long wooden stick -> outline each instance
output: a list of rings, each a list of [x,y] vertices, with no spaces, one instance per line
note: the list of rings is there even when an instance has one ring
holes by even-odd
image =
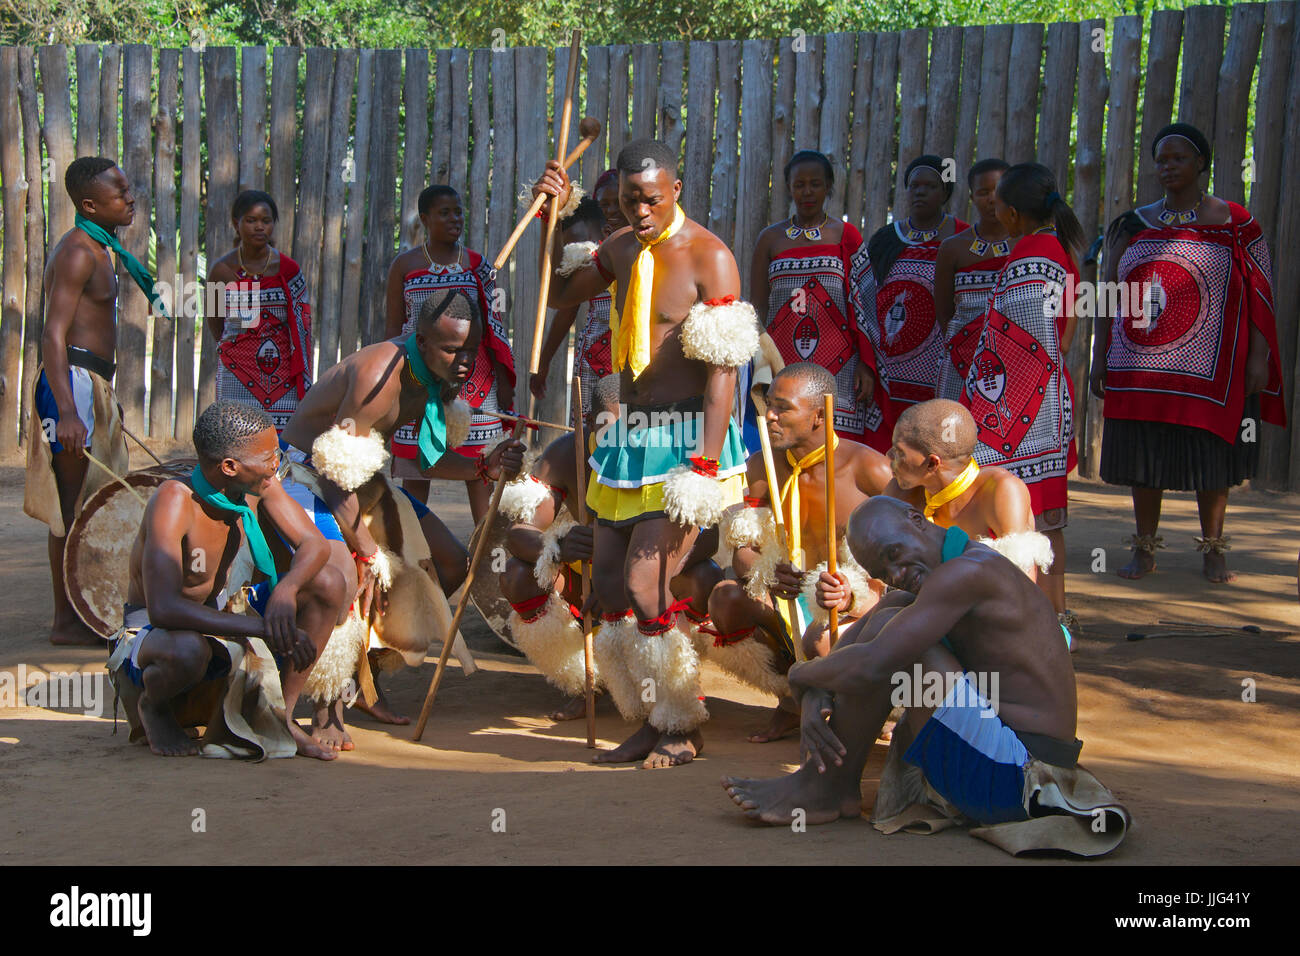
[[[530,373],[534,375],[538,372],[544,331],[551,273],[551,254],[554,234],[558,226],[560,204],[558,196],[552,197],[550,213],[545,225],[543,253],[540,286],[535,318],[530,367]],[[572,115],[572,103],[581,49],[581,30],[575,29],[572,34],[563,104],[557,139],[556,161],[562,164],[567,154],[568,130]],[[534,398],[530,388],[529,393],[530,417]]]
[[[138,437],[123,425],[122,430],[127,436],[132,439],[160,466],[164,466],[164,462]]]
[[[581,606],[583,610],[582,623],[584,641],[587,747],[592,750],[596,747],[595,738],[594,649],[590,611],[586,607],[591,585],[591,561],[582,561]],[[589,519],[585,503],[586,489],[586,447],[583,414],[583,397],[581,376],[573,375],[572,405],[575,424],[574,431],[576,469],[576,501],[579,523],[585,527]]]
[[[119,475],[107,465],[95,457],[87,450],[82,450],[87,459],[112,477],[141,502],[141,504],[147,507],[148,501],[127,482],[125,478]]]
[[[757,419],[763,461],[769,492],[769,496],[780,546],[786,552],[792,565],[797,558],[790,553],[781,500],[780,486],[777,480],[769,433],[765,416],[759,415]],[[797,629],[799,621],[797,604],[795,600],[785,599],[792,627]],[[799,661],[805,660],[802,643],[802,634],[791,634],[795,657]]]
[[[500,500],[507,482],[503,477],[497,481],[490,503],[490,507],[483,521],[483,528],[471,559],[460,597],[433,676],[414,731],[413,740],[417,741],[421,739],[433,707],[434,702],[464,611],[470,600],[470,593],[477,569],[486,550],[486,545],[490,536],[488,532],[498,512]],[[523,426],[517,422],[511,434],[512,439],[517,437]]]
[[[834,421],[835,397],[831,394],[824,394],[825,457],[826,473],[826,534],[828,553],[828,571],[833,578],[837,572],[837,529],[835,509],[835,480],[834,461],[835,439]],[[832,645],[835,641],[838,630],[838,609],[832,608],[829,612],[829,638]]]
[[[518,416],[500,412],[493,412],[491,416],[512,422],[521,422],[526,425],[533,425],[557,429],[566,432],[571,432],[575,430],[572,426],[565,425],[539,420],[523,416]]]
[[[494,261],[493,265],[494,269],[500,270],[506,262],[520,239],[541,208],[550,197],[543,193],[535,197],[527,211],[521,218]],[[567,156],[564,164],[566,170],[573,166],[586,150],[600,134],[601,123],[587,116],[580,127],[580,132],[585,128],[592,131],[585,133],[573,151]]]

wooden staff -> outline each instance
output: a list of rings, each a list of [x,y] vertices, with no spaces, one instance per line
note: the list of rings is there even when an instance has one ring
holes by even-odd
[[[107,465],[95,457],[87,450],[83,449],[83,453],[87,459],[105,472],[119,483],[138,500],[147,507],[148,502],[139,492],[128,483],[124,477],[119,475]]]
[[[835,487],[834,456],[835,438],[834,421],[835,399],[833,394],[824,394],[825,455],[826,477],[826,535],[828,551],[828,571],[833,578],[837,575],[837,530],[835,510]],[[832,608],[829,612],[829,638],[832,645],[836,638],[838,627],[838,608]]]
[[[164,466],[164,462],[146,445],[143,441],[123,425],[122,429],[126,436],[132,438],[159,466]]]
[[[780,486],[777,481],[775,467],[765,415],[758,415],[757,420],[763,461],[769,492],[769,496],[780,546],[786,553],[793,565],[796,556],[790,554],[781,501]],[[785,598],[792,628],[797,628],[799,620],[796,600]],[[805,660],[802,643],[802,634],[791,634],[795,657],[799,661]]]
[[[535,197],[528,210],[521,218],[494,261],[493,267],[498,270],[502,268],[529,225],[536,217],[537,213],[549,197],[544,193]],[[586,150],[600,134],[602,126],[599,121],[591,117],[585,117],[580,121],[579,130],[582,138],[573,151],[569,153],[564,162],[566,170],[573,166]]]
[[[502,475],[497,481],[483,524],[483,528],[471,559],[460,597],[448,632],[445,637],[443,647],[413,735],[413,740],[420,741],[426,725],[465,609],[470,600],[470,594],[476,571],[485,551],[489,535],[488,531],[497,515],[501,497],[507,482]],[[512,439],[517,438],[523,426],[517,422],[511,434]]]
[[[581,592],[582,622],[584,641],[587,748],[595,749],[595,733],[594,652],[591,619],[587,604],[591,586],[591,561],[583,561]],[[586,487],[586,447],[583,417],[583,398],[581,376],[573,375],[572,405],[575,423],[574,432],[576,466],[576,501],[579,523],[586,526],[589,519],[585,503]]]
[[[536,426],[552,428],[565,432],[571,432],[575,429],[571,426],[548,422],[523,416],[518,416],[500,412],[492,412],[492,416],[506,421],[523,423],[528,426]]]
[[[554,235],[558,225],[560,204],[559,195],[551,198],[550,213],[545,224],[540,286],[535,318],[530,367],[530,373],[534,375],[538,372],[544,331],[551,273],[551,255]],[[556,161],[562,164],[566,156],[568,140],[568,130],[572,112],[572,103],[580,54],[581,30],[575,29],[572,34],[563,104],[557,140]],[[530,416],[534,397],[530,388],[529,393]]]

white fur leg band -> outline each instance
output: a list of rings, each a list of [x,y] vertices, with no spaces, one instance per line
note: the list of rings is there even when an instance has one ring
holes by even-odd
[[[719,480],[697,473],[690,465],[682,465],[672,469],[664,483],[663,497],[666,515],[675,523],[689,527],[712,527],[720,521],[727,505],[725,493]]]
[[[315,470],[345,492],[355,491],[384,467],[390,458],[382,437],[378,432],[372,429],[367,436],[356,435],[336,425],[316,437],[311,449],[311,464]]]
[[[785,675],[776,670],[773,650],[752,636],[711,648],[708,655],[710,660],[739,680],[759,690],[780,698],[789,695],[789,684]]]
[[[748,302],[735,301],[725,304],[711,305],[699,303],[692,307],[682,326],[681,340],[685,356],[714,365],[734,368],[747,364],[759,350],[759,329],[755,310]]]
[[[517,479],[508,483],[503,490],[498,510],[512,520],[527,524],[533,524],[538,507],[552,495],[550,488],[530,474],[524,474]]]
[[[566,601],[552,591],[539,617],[527,621],[515,610],[510,617],[511,632],[519,648],[550,683],[562,692],[571,696],[579,696],[585,693],[585,642],[581,626],[574,618]]]
[[[447,449],[453,449],[463,445],[468,437],[471,425],[472,410],[469,404],[458,398],[444,409],[447,430],[446,435]]]
[[[557,275],[568,277],[578,270],[589,265],[593,254],[598,247],[597,243],[585,241],[566,244],[563,249],[562,258],[560,264],[555,271]]]
[[[980,537],[977,541],[996,551],[1018,566],[1027,576],[1034,577],[1035,567],[1047,574],[1053,564],[1054,558],[1051,542],[1044,534],[1034,531],[1026,531],[1007,535],[994,539]]]
[[[349,614],[345,621],[334,628],[325,647],[316,661],[304,685],[303,692],[311,700],[319,705],[329,704],[341,697],[348,688],[366,650],[368,639],[368,629],[365,623],[354,614]]]
[[[626,659],[633,684],[642,698],[650,697],[648,719],[652,726],[664,733],[690,733],[708,720],[708,713],[701,696],[699,656],[689,636],[675,626],[657,636],[645,635],[634,629],[627,645]]]
[[[639,639],[635,620],[630,614],[617,621],[602,621],[594,636],[593,647],[595,665],[603,683],[620,714],[625,720],[642,720],[649,714],[650,703],[642,698],[640,685],[635,681],[627,659],[628,642]]]
[[[860,617],[878,601],[881,594],[871,587],[871,578],[856,561],[849,550],[847,540],[841,542],[837,572],[846,578],[853,598],[850,608],[845,614],[854,618]],[[828,571],[828,562],[822,562],[804,577],[803,594],[808,604],[813,622],[824,625],[829,622],[829,611],[818,604],[816,594],[816,584],[822,572]]]
[[[534,576],[540,588],[547,591],[554,587],[555,580],[563,563],[560,554],[561,539],[578,523],[566,512],[562,512],[543,533],[542,538],[543,548],[534,566]]]

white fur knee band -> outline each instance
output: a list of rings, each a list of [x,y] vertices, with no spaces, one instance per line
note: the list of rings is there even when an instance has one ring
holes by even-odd
[[[681,340],[685,356],[717,366],[736,367],[747,364],[759,350],[759,330],[755,310],[749,303],[738,301],[723,305],[709,305],[698,303],[692,307],[682,326]]]
[[[737,679],[759,690],[780,698],[790,694],[787,677],[777,671],[772,650],[754,637],[746,638],[709,649],[709,659]]]
[[[661,635],[645,636],[635,629],[627,643],[626,661],[635,687],[653,697],[647,718],[653,727],[665,733],[689,733],[708,720],[708,712],[700,696],[700,659],[691,640],[680,628],[675,626]]]
[[[340,426],[336,425],[318,436],[312,444],[311,463],[315,470],[345,492],[355,491],[384,467],[390,457],[381,435],[372,429],[367,436],[354,435]]]
[[[849,549],[847,540],[842,540],[837,571],[847,579],[853,600],[850,610],[846,613],[856,618],[874,605],[879,596],[870,586],[870,577],[853,557]],[[822,562],[805,576],[802,592],[811,610],[810,615],[813,622],[826,625],[829,621],[829,611],[818,604],[816,594],[816,585],[821,573],[828,570],[828,562]]]
[[[549,595],[543,615],[527,622],[516,612],[512,612],[510,619],[511,632],[519,648],[550,683],[562,692],[571,696],[581,696],[585,691],[585,641],[582,629],[571,613],[567,603],[557,594],[553,592]],[[599,683],[599,666],[596,665],[596,679]]]
[[[465,402],[458,398],[444,409],[447,429],[446,438],[446,445],[449,450],[462,446],[468,437],[471,425],[472,408]]]
[[[675,523],[689,527],[712,527],[720,521],[727,504],[721,483],[716,479],[697,473],[687,464],[672,469],[664,483],[663,495],[666,515]]]
[[[643,720],[649,712],[649,703],[642,700],[640,684],[634,679],[627,658],[627,649],[629,641],[638,639],[635,620],[629,615],[618,621],[602,621],[594,636],[593,647],[595,666],[619,713],[626,720]]]
[[[1054,558],[1051,542],[1044,534],[1034,531],[1028,531],[1006,535],[995,539],[979,537],[977,541],[996,551],[1018,566],[1024,573],[1032,578],[1036,567],[1046,574],[1053,564]]]
[[[550,488],[530,474],[524,474],[514,481],[508,483],[503,490],[499,506],[501,512],[514,521],[533,525],[538,507],[552,495]]]
[[[566,277],[571,275],[578,270],[585,267],[591,263],[592,255],[598,247],[597,243],[586,241],[566,244],[563,249],[563,253],[560,265],[555,270],[556,274]]]
[[[348,687],[366,650],[369,628],[354,614],[349,614],[345,621],[334,628],[326,645],[313,667],[304,685],[303,691],[307,697],[319,705],[327,705],[340,698]]]
[[[547,590],[552,589],[557,575],[563,563],[560,554],[561,538],[578,523],[566,512],[561,512],[542,535],[543,548],[534,566],[534,576],[540,588]]]

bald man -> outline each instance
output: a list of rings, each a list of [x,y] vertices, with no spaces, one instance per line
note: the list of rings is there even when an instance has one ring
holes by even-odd
[[[973,833],[1014,853],[1049,848],[1096,856],[1116,848],[1127,830],[1129,814],[1093,776],[1078,765],[1077,702],[1073,670],[1049,601],[1012,563],[957,528],[942,529],[904,502],[882,495],[859,505],[848,523],[852,553],[867,571],[895,588],[870,615],[843,635],[830,656],[793,666],[788,675],[792,694],[801,701],[803,766],[793,774],[769,780],[723,779],[724,787],[749,818],[775,825],[828,823],[861,815],[861,778],[866,759],[893,704],[906,706],[905,717],[895,730],[873,814],[877,828],[889,833],[918,822],[977,824]]]
[[[708,601],[715,643],[709,659],[745,682],[779,697],[768,727],[748,738],[751,742],[772,742],[797,730],[798,713],[784,676],[794,661],[794,640],[804,641],[805,657],[827,653],[834,638],[829,633],[829,610],[835,608],[845,624],[863,616],[885,590],[878,581],[874,587],[844,546],[848,514],[867,497],[883,493],[891,478],[886,456],[861,443],[837,440],[835,453],[836,539],[841,542],[837,575],[827,573],[826,486],[824,394],[834,394],[835,379],[827,369],[811,362],[788,365],[773,378],[766,397],[766,416],[774,454],[776,479],[781,485],[773,496],[760,453],[747,460],[747,493],[744,504],[731,512],[723,543],[731,549],[736,579],[719,582]],[[792,548],[802,551],[787,560],[777,540],[772,512],[772,501],[779,501]],[[790,601],[799,604],[791,620]]]
[[[1036,530],[1029,492],[1023,481],[1005,468],[979,465],[974,458],[977,429],[969,410],[959,403],[945,399],[936,399],[910,406],[898,418],[889,455],[894,477],[884,493],[905,501],[941,527],[958,527],[1008,558],[1033,578],[1051,599],[1054,594],[1046,579],[1054,560],[1050,538]],[[1067,627],[1066,614],[1060,614],[1061,625]]]

